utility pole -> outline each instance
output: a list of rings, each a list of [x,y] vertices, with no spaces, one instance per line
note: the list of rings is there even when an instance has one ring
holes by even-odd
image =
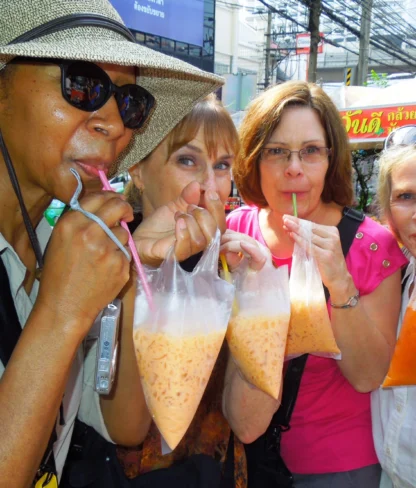
[[[310,49],[308,71],[308,81],[315,83],[317,78],[317,63],[318,45],[320,41],[319,25],[321,8],[321,0],[309,0],[309,22],[308,29],[310,33]]]
[[[270,68],[271,50],[271,36],[272,18],[272,14],[271,10],[269,10],[267,16],[268,16],[267,21],[266,44],[266,49],[265,72],[265,78],[264,85],[265,89],[269,86],[270,82],[270,78],[271,72]]]
[[[367,77],[368,68],[369,46],[370,38],[371,20],[373,0],[362,0],[362,12],[361,17],[360,38],[359,53],[357,79],[357,85],[363,86],[366,81]]]

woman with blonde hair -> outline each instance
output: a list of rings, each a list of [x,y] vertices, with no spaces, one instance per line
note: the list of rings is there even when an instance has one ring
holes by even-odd
[[[197,213],[209,206],[213,198],[224,205],[231,191],[231,166],[239,151],[239,138],[232,119],[214,93],[201,100],[149,155],[129,170],[132,179],[124,190],[127,200],[133,208],[135,219],[128,224],[133,232],[142,220],[148,218],[161,207],[179,196],[186,186],[199,185],[200,191],[199,202],[192,206],[192,210]],[[118,448],[118,455],[129,477],[157,474],[157,470],[192,459],[198,454],[212,458],[221,472],[221,485],[240,488],[247,486],[244,448],[242,443],[234,437],[222,412],[222,399],[225,369],[228,351],[224,345],[194,419],[184,438],[172,453],[163,456],[160,451],[160,435],[155,425],[151,424],[147,435],[140,449]],[[238,251],[251,258],[251,267],[257,269],[264,264],[265,258],[254,241],[246,236],[228,231],[222,250],[229,260],[231,267],[239,262]],[[200,253],[195,254],[180,265],[186,270],[191,271],[200,258]],[[216,467],[205,474],[207,487],[218,486],[212,479]]]
[[[397,338],[400,333],[405,312],[414,286],[416,255],[416,125],[395,130],[386,140],[387,149],[383,152],[379,160],[378,199],[382,219],[389,227],[403,246],[403,250],[410,262],[403,277],[401,309],[398,321]],[[416,469],[414,461],[416,456],[415,442],[416,428],[416,386],[401,386],[384,389],[380,388],[372,392],[371,400],[374,444],[382,469],[380,488],[391,488],[395,487],[410,488],[416,486]]]

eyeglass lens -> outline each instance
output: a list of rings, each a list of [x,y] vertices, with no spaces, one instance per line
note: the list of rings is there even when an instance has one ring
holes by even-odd
[[[73,62],[66,67],[64,80],[65,84],[64,91],[67,101],[72,105],[82,110],[89,111],[97,110],[102,107],[109,97],[110,81],[106,73],[98,66],[92,63],[80,62]],[[125,126],[129,128],[139,128],[145,121],[148,116],[154,100],[152,96],[144,89],[136,85],[130,84],[115,88],[115,96],[121,117]]]
[[[394,146],[401,146],[416,145],[416,125],[411,126],[405,126],[401,127],[390,133],[385,142],[385,149]]]

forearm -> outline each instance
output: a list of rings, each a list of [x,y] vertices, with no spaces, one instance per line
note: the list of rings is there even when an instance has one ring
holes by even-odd
[[[10,479],[15,488],[25,488],[30,486],[44,453],[57,417],[71,365],[82,338],[76,335],[79,324],[69,318],[65,322],[50,311],[40,307],[35,308],[30,316],[0,382],[0,470],[1,476],[0,487],[10,486]]]
[[[276,400],[260,390],[254,387],[244,380],[231,356],[228,361],[223,397],[223,413],[229,423],[231,428],[237,437],[244,443],[251,443],[266,431],[274,414],[280,405],[280,398]]]
[[[400,307],[400,276],[389,277],[390,282],[387,286],[382,284],[378,286],[384,290],[375,290],[371,295],[360,297],[358,304],[352,308],[342,309],[332,308],[331,312],[332,316],[331,320],[335,338],[342,354],[342,358],[338,363],[343,374],[356,390],[360,392],[368,392],[377,388],[381,383],[386,375],[394,348],[396,330]],[[331,294],[331,302],[336,303],[345,303],[346,299],[355,294],[357,290],[350,276],[346,282],[344,290]]]
[[[130,283],[124,291],[121,322],[120,351],[119,360],[115,383],[111,395],[107,396],[102,396],[100,400],[102,412],[109,435],[117,444],[129,446],[136,446],[144,440],[150,426],[151,418],[145,402],[143,391],[141,385],[133,341],[133,323],[135,292],[135,287]]]

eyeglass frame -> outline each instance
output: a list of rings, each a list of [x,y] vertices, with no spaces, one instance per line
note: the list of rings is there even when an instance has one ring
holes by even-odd
[[[55,58],[37,58],[18,56],[9,63],[10,64],[21,62],[53,64],[59,66],[61,73],[61,93],[64,100],[71,106],[79,110],[87,112],[93,112],[98,110],[105,106],[105,105],[112,96],[119,93],[127,87],[131,86],[142,90],[146,96],[148,96],[146,109],[147,113],[138,127],[130,128],[132,130],[137,130],[142,128],[148,121],[155,107],[156,101],[153,95],[146,89],[138,84],[130,83],[119,86],[113,83],[111,79],[105,70],[92,61],[59,59]],[[80,63],[91,64],[101,71],[102,71],[105,81],[108,82],[108,92],[99,105],[89,108],[88,107],[82,108],[78,107],[69,101],[66,92],[65,94],[66,86],[65,81],[67,67],[74,63]],[[117,107],[124,126],[128,128],[125,124],[117,103]]]
[[[261,149],[260,154],[260,159],[266,161],[268,160],[263,159],[263,153],[265,150],[278,149],[285,152],[287,155],[285,159],[280,161],[276,160],[276,162],[282,162],[282,161],[286,163],[290,161],[291,155],[296,152],[299,156],[300,161],[305,162],[307,163],[305,164],[316,164],[314,163],[309,163],[303,159],[302,154],[302,153],[305,154],[305,151],[311,148],[304,148],[297,151],[292,151],[286,148],[272,147],[265,147]],[[328,158],[332,153],[332,148],[330,148],[322,146],[323,147],[312,146],[316,149],[320,149],[319,150],[325,149],[326,151],[326,157]],[[325,155],[322,155],[323,157],[322,161],[323,159],[324,161]],[[321,156],[321,151],[320,154]]]

